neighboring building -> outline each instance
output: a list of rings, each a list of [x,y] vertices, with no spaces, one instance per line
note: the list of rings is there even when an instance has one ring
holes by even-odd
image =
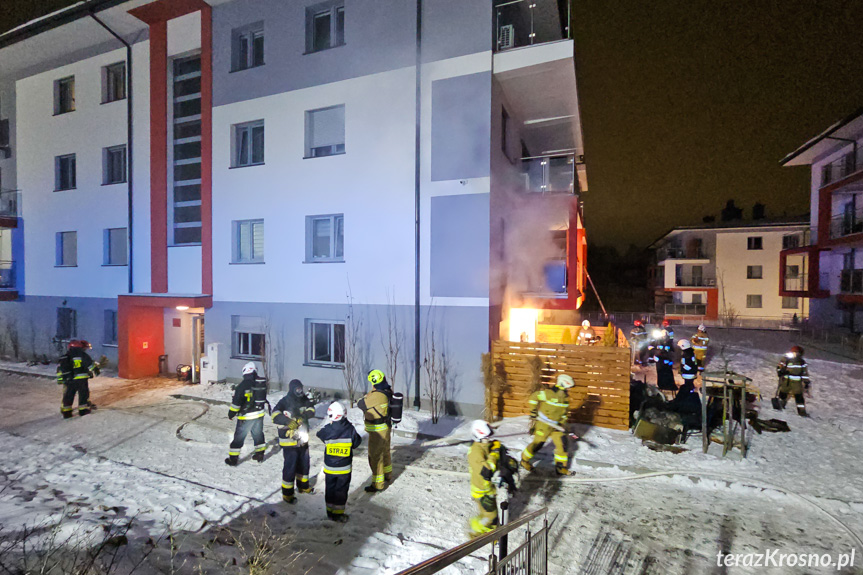
[[[806,221],[775,221],[759,220],[752,222],[731,222],[673,229],[650,246],[654,254],[653,286],[655,291],[655,311],[673,319],[730,323],[741,325],[768,325],[772,322],[793,322],[795,317],[802,321],[809,314],[806,300],[792,295],[784,296],[779,293],[781,271],[778,256],[785,247],[803,245],[809,233]],[[785,278],[800,278],[804,268],[789,261]]]
[[[858,333],[863,327],[863,107],[809,141],[782,160],[782,166],[811,165],[811,242],[785,250],[781,253],[782,261],[799,261],[805,270],[802,283],[786,277],[783,294],[811,300],[810,322],[822,326],[841,326]]]
[[[246,360],[265,361],[270,380],[283,382],[296,376],[311,386],[340,389],[345,366],[354,357],[356,373],[386,364],[387,317],[397,322],[401,347],[398,389],[411,391],[432,339],[448,368],[447,399],[474,413],[483,405],[480,356],[507,326],[510,306],[575,311],[583,299],[586,245],[580,200],[586,181],[568,1],[426,0],[296,0],[89,0],[0,36],[0,119],[11,119],[11,169],[0,161],[4,188],[20,190],[20,207],[1,220],[17,273],[1,314],[15,326],[25,354],[58,352],[70,338],[84,338],[118,364],[121,377],[142,377],[158,373],[160,363],[197,365],[206,352],[210,378],[235,377]],[[414,338],[420,338],[420,365],[414,365]],[[128,51],[108,30],[129,41]]]

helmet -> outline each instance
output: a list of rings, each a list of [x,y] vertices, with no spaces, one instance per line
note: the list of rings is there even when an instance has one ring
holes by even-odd
[[[299,396],[303,394],[303,386],[302,382],[298,379],[294,379],[289,382],[289,393],[296,396]]]
[[[574,387],[575,383],[572,377],[568,375],[564,374],[559,374],[557,377],[557,386],[565,389],[569,389]]]
[[[698,331],[702,332],[706,332],[706,327],[702,324],[697,327]]]
[[[591,325],[589,321],[585,319],[582,323],[582,327],[585,329],[589,328]]]
[[[489,438],[494,433],[487,422],[483,420],[475,420],[471,425],[471,430],[473,438],[477,441]]]
[[[791,348],[790,352],[794,354],[802,356],[804,352],[803,348],[799,346],[796,345]]]
[[[346,411],[343,405],[339,402],[334,402],[327,408],[327,416],[328,420],[333,421],[338,421],[344,418],[346,414]]]
[[[377,385],[381,383],[385,380],[385,374],[380,370],[375,369],[369,372],[368,377],[368,381],[373,385]]]
[[[245,375],[249,374],[254,373],[257,371],[254,362],[248,362],[243,366],[242,370],[242,374]]]
[[[669,327],[671,324],[669,320],[665,319],[664,321],[663,319],[662,326],[665,327]]]
[[[70,340],[68,344],[68,349],[84,349],[85,347],[84,343],[80,340]]]
[[[92,349],[92,344],[91,344],[86,340],[80,340],[80,346],[84,349]]]
[[[686,350],[691,348],[691,343],[689,340],[685,339],[681,339],[678,343],[678,347],[682,350]]]
[[[634,326],[639,327],[643,326],[642,325],[642,321],[640,320],[635,320],[634,322]]]

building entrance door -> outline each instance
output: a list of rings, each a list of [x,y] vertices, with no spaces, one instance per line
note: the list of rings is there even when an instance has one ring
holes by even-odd
[[[204,315],[196,315],[192,317],[192,383],[200,383],[200,368],[201,358],[205,353],[204,322]]]

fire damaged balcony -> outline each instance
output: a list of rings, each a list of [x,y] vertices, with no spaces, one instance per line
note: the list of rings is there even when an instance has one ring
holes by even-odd
[[[522,172],[524,176],[525,191],[533,193],[565,193],[572,194],[578,191],[578,181],[576,177],[576,160],[574,154],[564,154],[522,158]]]

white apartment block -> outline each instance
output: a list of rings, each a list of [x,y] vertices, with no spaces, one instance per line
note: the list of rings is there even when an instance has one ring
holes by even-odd
[[[587,187],[568,1],[404,0],[90,0],[0,36],[0,127],[6,119],[8,138],[0,128],[0,170],[5,210],[0,216],[1,317],[20,334],[22,356],[57,353],[69,339],[86,339],[118,365],[121,377],[144,377],[187,363],[197,379],[238,378],[242,363],[262,361],[273,383],[298,378],[310,386],[339,390],[352,357],[356,377],[387,364],[388,317],[393,319],[401,346],[396,388],[414,399],[431,337],[448,364],[447,400],[463,413],[476,412],[484,401],[479,361],[506,324],[511,306],[574,311],[583,300],[586,241],[580,201]]]

